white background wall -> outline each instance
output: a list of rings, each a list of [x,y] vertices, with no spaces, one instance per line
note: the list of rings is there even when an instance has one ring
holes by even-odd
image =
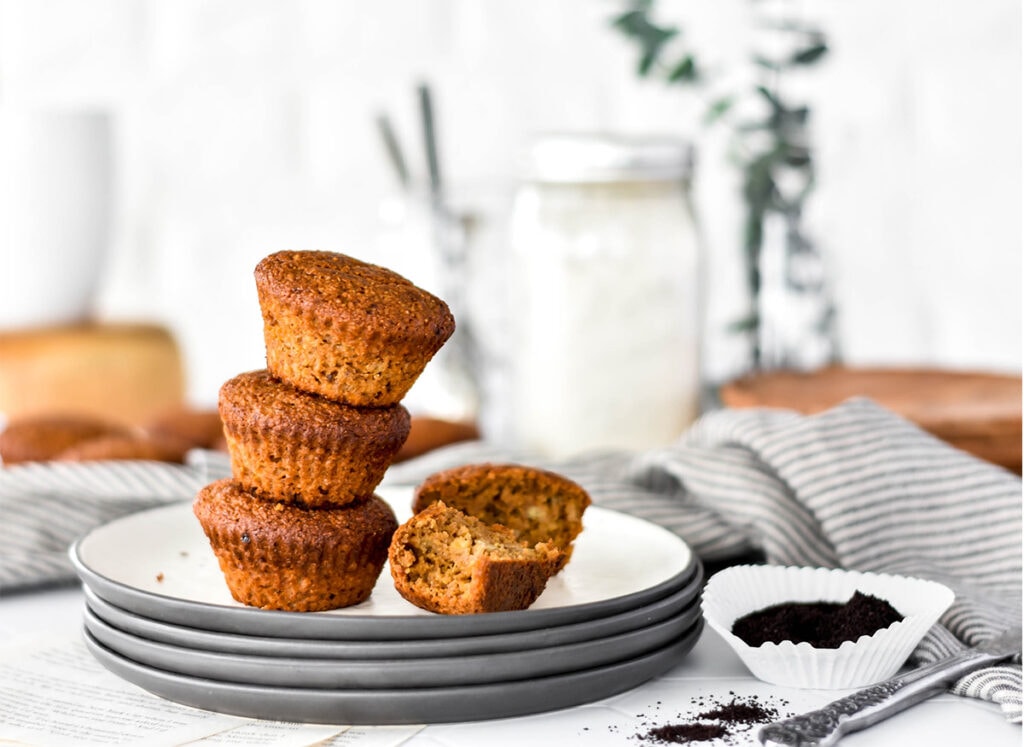
[[[111,111],[116,127],[117,201],[98,312],[104,317],[154,319],[172,327],[187,353],[192,399],[209,404],[226,377],[263,365],[261,331],[251,272],[260,257],[281,248],[325,248],[390,261],[401,269],[415,257],[384,253],[380,230],[396,187],[373,126],[375,112],[389,111],[422,176],[414,86],[425,79],[435,87],[444,168],[459,192],[499,205],[515,183],[517,156],[531,132],[554,129],[650,131],[691,136],[701,150],[695,197],[705,231],[712,283],[706,365],[710,377],[728,376],[740,366],[739,343],[721,330],[741,313],[738,180],[725,157],[722,136],[694,125],[697,102],[678,89],[634,77],[635,51],[607,25],[622,5],[613,0],[482,2],[478,0],[380,0],[370,3],[310,0],[0,0],[0,108],[87,107]],[[789,5],[823,23],[833,52],[797,84],[812,101],[821,181],[811,206],[811,227],[825,253],[839,308],[843,350],[848,363],[914,364],[1021,371],[1021,10],[1019,0],[823,0]],[[708,60],[726,69],[745,57],[750,39],[750,0],[661,0],[665,18],[682,21]]]

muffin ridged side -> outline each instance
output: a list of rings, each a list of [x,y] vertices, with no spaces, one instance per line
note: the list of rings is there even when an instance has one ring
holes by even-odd
[[[241,374],[222,384],[218,403],[235,479],[247,489],[263,497],[311,507],[339,506],[370,495],[382,479],[386,470],[408,436],[411,421],[408,411],[400,404],[379,408],[360,408],[343,405],[299,390],[275,378],[266,369]]]
[[[358,604],[369,597],[386,561],[389,543],[398,524],[393,510],[377,495],[339,508],[310,509],[257,499],[229,478],[209,484],[199,492],[193,504],[193,510],[209,540],[233,598],[246,605],[268,609],[298,611],[320,611]]]

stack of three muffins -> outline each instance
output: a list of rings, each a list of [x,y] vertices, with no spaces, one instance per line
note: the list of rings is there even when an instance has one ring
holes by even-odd
[[[411,417],[400,402],[425,367],[454,331],[454,319],[445,303],[391,271],[340,254],[298,251],[273,253],[258,264],[255,275],[264,328],[268,369],[238,375],[221,386],[219,405],[232,465],[232,478],[203,487],[193,504],[195,513],[209,539],[233,597],[244,604],[270,609],[313,611],[354,605],[368,598],[382,570],[397,522],[392,509],[373,492],[408,435]]]

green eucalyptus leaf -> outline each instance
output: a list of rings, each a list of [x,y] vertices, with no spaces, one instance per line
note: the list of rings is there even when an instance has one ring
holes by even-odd
[[[691,54],[687,54],[682,60],[673,67],[668,77],[669,82],[694,82],[699,78],[694,58]]]
[[[637,69],[638,76],[645,77],[650,73],[661,50],[656,47],[645,47],[641,56]]]
[[[705,125],[713,124],[726,114],[731,108],[734,103],[734,98],[730,96],[726,96],[713,101],[704,116],[703,120]]]
[[[754,64],[760,67],[773,71],[779,70],[782,66],[778,61],[771,59],[759,54],[756,54],[751,57]]]
[[[637,10],[630,10],[614,18],[612,22],[613,27],[630,36],[642,37],[646,28],[650,27],[650,23],[643,11]]]
[[[794,148],[787,151],[784,157],[784,161],[785,165],[795,168],[804,169],[810,166],[812,161],[810,151],[805,148]]]
[[[817,332],[824,334],[830,334],[836,321],[837,313],[835,306],[829,303],[823,311],[816,327]]]
[[[648,75],[656,62],[665,44],[680,32],[677,28],[659,26],[650,20],[645,8],[635,8],[620,15],[612,21],[612,25],[637,42],[640,47],[641,55],[637,71],[642,78]]]
[[[634,39],[640,47],[640,60],[637,66],[637,74],[641,77],[646,77],[654,67],[658,57],[666,43],[679,33],[678,29],[659,27],[651,24],[647,16],[638,11],[630,11],[617,18],[613,24]]]
[[[747,256],[748,287],[759,288],[759,272],[758,259],[763,241],[763,231],[764,209],[748,202],[748,212],[744,227],[744,246]]]
[[[775,93],[771,91],[766,87],[762,85],[756,87],[757,92],[770,103],[774,111],[778,112],[784,109],[782,102],[778,98]]]
[[[747,120],[737,123],[734,128],[737,133],[747,133],[759,132],[775,129],[775,123],[772,118],[761,121]]]
[[[809,119],[810,113],[809,107],[805,106],[798,106],[784,109],[783,114],[783,122],[785,126],[792,127],[802,127],[806,125]]]
[[[736,320],[728,324],[727,331],[734,333],[747,333],[756,331],[758,329],[760,322],[758,315],[752,312],[751,314]]]
[[[824,43],[819,43],[794,53],[789,61],[794,65],[807,65],[812,64],[818,60],[827,53],[829,47]]]

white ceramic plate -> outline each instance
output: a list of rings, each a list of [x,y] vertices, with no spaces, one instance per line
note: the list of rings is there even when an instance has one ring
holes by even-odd
[[[496,634],[561,625],[617,614],[664,598],[690,581],[699,562],[684,541],[667,530],[640,519],[594,506],[584,514],[584,530],[576,540],[572,559],[529,610],[462,616],[437,615],[416,608],[398,594],[386,567],[370,599],[361,604],[330,612],[304,613],[259,610],[233,601],[213,554],[188,502],[152,509],[115,520],[88,533],[71,547],[70,558],[80,577],[96,595],[124,609],[170,623],[214,631],[276,637],[361,640],[386,640]],[[380,492],[394,507],[400,522],[410,514],[411,490]]]
[[[85,643],[102,665],[122,678],[164,698],[195,707],[247,717],[305,723],[356,724],[414,724],[470,721],[518,716],[555,710],[593,701],[623,692],[659,675],[676,665],[694,646],[703,628],[699,618],[690,630],[667,645],[649,653],[609,665],[590,668],[559,675],[490,684],[447,687],[392,689],[316,689],[247,685],[176,674],[134,662],[98,642],[85,630]]]
[[[137,615],[102,600],[86,586],[85,593],[88,609],[103,621],[124,632],[155,642],[216,653],[311,659],[401,659],[505,653],[545,649],[607,637],[654,625],[682,612],[700,606],[699,594],[703,575],[695,572],[691,581],[675,592],[650,604],[617,614],[571,624],[507,633],[446,638],[370,641],[326,640],[238,635],[169,624],[162,621]]]

